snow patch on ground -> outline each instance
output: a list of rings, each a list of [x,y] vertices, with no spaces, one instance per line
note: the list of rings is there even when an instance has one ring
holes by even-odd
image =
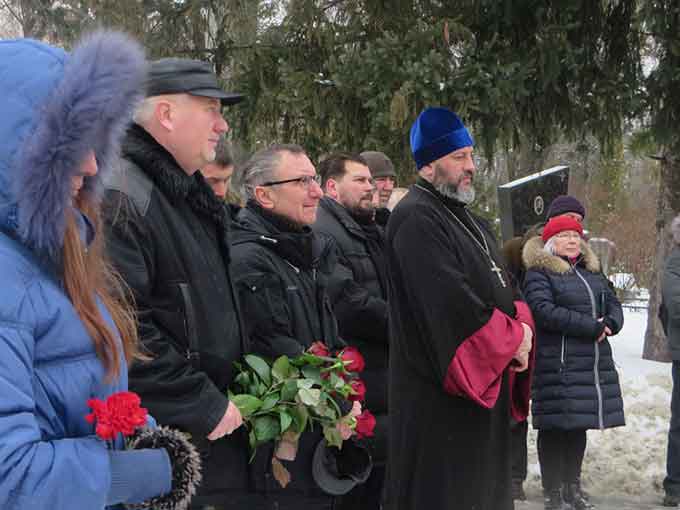
[[[641,356],[647,320],[647,310],[625,310],[624,327],[620,334],[610,339],[622,387],[627,426],[603,431],[592,430],[588,432],[588,442],[583,468],[583,486],[594,498],[630,496],[646,500],[659,497],[662,492],[662,482],[665,475],[665,463],[668,427],[670,418],[670,397],[672,388],[671,364],[642,360]],[[536,431],[530,428],[529,437],[529,471],[525,487],[529,495],[541,494],[540,470],[536,452]]]

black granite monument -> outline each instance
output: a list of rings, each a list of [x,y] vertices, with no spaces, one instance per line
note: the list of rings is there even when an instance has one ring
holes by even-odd
[[[501,231],[503,242],[517,236],[522,236],[531,226],[545,221],[548,208],[553,199],[560,195],[568,194],[569,166],[556,166],[524,177],[500,186],[497,188],[501,223]]]

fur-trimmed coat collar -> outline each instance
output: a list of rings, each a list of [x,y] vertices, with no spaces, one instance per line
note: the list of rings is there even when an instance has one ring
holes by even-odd
[[[571,270],[571,264],[563,258],[551,254],[544,250],[544,243],[540,235],[530,239],[525,243],[522,254],[523,263],[527,270],[532,269],[545,269],[558,274],[565,274]],[[588,271],[596,273],[600,271],[600,264],[598,258],[586,242],[581,239],[581,255],[578,264],[583,264]]]

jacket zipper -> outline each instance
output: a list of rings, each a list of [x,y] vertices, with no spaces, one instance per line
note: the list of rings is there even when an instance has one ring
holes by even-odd
[[[602,392],[599,379],[599,359],[600,355],[599,348],[599,342],[595,341],[594,379],[598,398],[598,423],[600,429],[604,429],[603,410]],[[588,292],[591,303],[591,307],[593,318],[597,320],[596,304],[593,292],[591,288],[587,282],[574,266],[574,271],[584,284]]]
[[[561,356],[560,358],[561,362],[561,366],[564,367],[565,366],[566,346],[566,342],[565,335],[562,335],[561,350]]]
[[[196,328],[196,321],[191,293],[188,283],[178,283],[184,307],[184,326],[187,339],[187,346],[186,357],[195,369],[199,369],[200,365],[200,349],[198,341],[198,334]]]

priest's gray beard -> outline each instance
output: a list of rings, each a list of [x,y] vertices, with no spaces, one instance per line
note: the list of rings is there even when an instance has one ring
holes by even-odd
[[[438,192],[445,196],[459,201],[465,204],[471,204],[475,198],[475,191],[472,185],[466,188],[459,189],[461,179],[456,183],[452,183],[446,182],[446,176],[440,169],[435,166],[435,173],[433,185]]]

